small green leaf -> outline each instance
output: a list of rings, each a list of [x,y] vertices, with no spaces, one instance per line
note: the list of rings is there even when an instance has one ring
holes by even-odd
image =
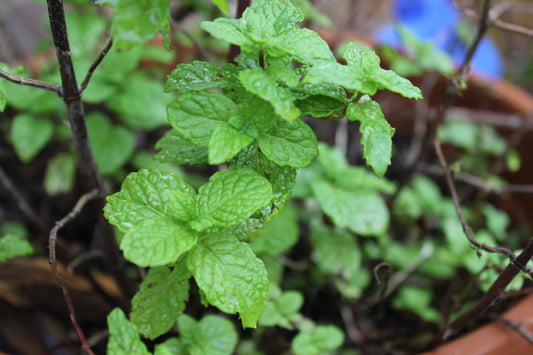
[[[192,165],[207,163],[207,156],[208,152],[207,147],[198,146],[193,144],[180,136],[176,130],[171,129],[157,142],[155,148],[161,150],[155,157],[155,159],[161,162],[170,162],[177,165],[189,164]]]
[[[262,229],[251,235],[252,243],[251,241],[250,246],[255,253],[265,255],[279,255],[289,250],[298,240],[299,232],[297,217],[294,208],[287,207],[277,216],[270,221],[266,223]]]
[[[178,325],[180,332],[180,340],[187,345],[188,350],[188,354],[195,355],[232,355],[238,340],[238,335],[234,327],[232,322],[225,318],[215,315],[208,315],[204,317],[198,322],[187,315],[182,315],[178,320]]]
[[[352,103],[348,106],[346,114],[348,119],[352,121],[356,120],[360,121],[361,142],[364,148],[363,155],[368,165],[372,167],[375,173],[380,177],[384,175],[391,162],[392,146],[392,142],[391,138],[395,131],[385,119],[383,114],[379,105],[368,97],[363,97],[358,104]]]
[[[214,165],[221,164],[230,160],[241,150],[253,142],[253,138],[245,134],[241,133],[228,124],[220,124],[212,133],[209,143],[209,151],[208,155],[209,159],[209,164]]]
[[[44,185],[45,191],[49,196],[53,196],[68,192],[73,188],[76,170],[76,160],[72,154],[58,154],[49,161],[45,172]]]
[[[229,123],[242,133],[254,138],[256,138],[261,134],[266,132],[271,129],[276,122],[278,117],[271,104],[255,95],[249,95],[238,107],[239,115],[232,117],[229,121]]]
[[[173,271],[166,267],[151,268],[139,288],[139,290],[132,300],[132,309],[130,315],[131,320],[138,328],[141,333],[151,339],[154,339],[170,330],[184,310],[188,300],[189,290],[189,283],[188,281],[191,276],[183,263],[181,263],[174,267]]]
[[[232,234],[218,233],[202,239],[187,255],[187,266],[193,275],[199,287],[205,294],[207,301],[224,312],[233,314],[238,312],[242,321],[243,327],[255,328],[258,320],[264,309],[268,300],[268,279],[265,267],[262,261],[256,257],[248,245],[243,242],[239,242]]]
[[[344,340],[344,336],[343,332],[333,325],[320,325],[308,330],[300,331],[292,341],[292,349],[295,355],[320,355],[325,353],[329,350],[335,349],[341,346]]]
[[[261,68],[254,68],[241,71],[238,76],[246,90],[254,94],[271,103],[276,113],[281,117],[289,121],[292,121],[299,117],[299,111],[294,104],[295,97],[291,95],[288,90],[275,84]]]
[[[200,28],[216,38],[221,39],[233,44],[237,45],[241,47],[250,47],[253,43],[241,32],[239,20],[223,18],[218,18],[213,21],[204,21],[200,23]]]
[[[52,137],[53,131],[53,123],[45,119],[39,118],[29,114],[19,114],[14,119],[11,128],[11,140],[16,153],[20,160],[25,163],[31,161],[46,145]]]
[[[15,257],[29,255],[33,254],[34,250],[31,244],[21,236],[15,235],[17,234],[8,233],[0,237],[0,262],[3,262],[7,260]]]
[[[154,169],[143,169],[138,172],[129,174],[124,181],[120,191],[106,198],[108,203],[104,208],[105,217],[122,232],[127,232],[129,229],[147,219],[157,216],[171,216],[169,205],[169,198],[170,192],[175,190],[187,193],[194,197],[195,192],[191,186],[186,183],[177,175],[169,173],[163,173]]]
[[[318,152],[316,136],[311,128],[301,120],[298,119],[291,122],[283,120],[278,120],[275,127],[268,132],[259,136],[257,140],[259,146],[267,158],[280,166],[303,167],[307,166],[314,158]]]
[[[270,23],[276,34],[282,33],[284,31],[292,28],[293,24],[299,22],[303,21],[303,13],[298,9],[289,1],[266,1],[255,1],[244,12],[242,17],[246,22],[251,15],[257,14],[263,16],[268,23]]]
[[[113,39],[116,47],[120,50],[126,50],[133,46],[141,43],[154,37],[157,32],[161,32],[166,46],[170,49],[168,35],[170,28],[169,20],[170,16],[169,4],[169,0],[119,0],[116,6],[112,21],[113,25]]]
[[[505,158],[507,167],[508,168],[510,172],[516,173],[520,170],[521,160],[520,156],[516,150],[511,150],[506,154]]]
[[[107,319],[109,331],[109,338],[107,348],[107,354],[126,355],[150,355],[145,345],[141,340],[136,326],[127,320],[123,311],[116,307],[108,316]]]
[[[180,256],[191,249],[196,243],[198,239],[198,235],[187,226],[169,217],[158,216],[154,216],[145,220],[131,228],[125,233],[120,244],[120,249],[123,250],[125,258],[141,267],[154,266],[161,266],[176,262]]]
[[[199,231],[212,227],[219,228],[228,227],[244,219],[249,217],[257,210],[268,204],[272,198],[272,189],[268,180],[260,176],[250,169],[243,168],[239,169],[232,169],[216,173],[210,178],[208,183],[200,187],[197,199],[197,218],[190,223],[193,228]]]
[[[421,92],[419,88],[413,85],[409,80],[402,77],[397,74],[391,70],[386,70],[380,69],[374,79],[380,86],[379,89],[387,89],[394,92],[398,93],[407,98],[422,99],[423,97]]]
[[[165,92],[178,91],[176,92],[183,93],[193,91],[200,91],[208,88],[221,87],[230,87],[229,83],[224,79],[228,72],[217,68],[210,62],[194,61],[192,62],[179,64],[169,75],[165,87]]]
[[[170,338],[166,340],[162,343],[156,345],[154,355],[191,355],[187,348],[187,346],[181,339],[173,337],[175,338]]]
[[[129,130],[121,126],[113,126],[105,115],[97,113],[92,113],[87,115],[86,120],[87,128],[90,142],[98,167],[100,173],[105,176],[113,173],[126,163],[132,155],[134,151],[136,143],[133,133]]]
[[[288,291],[283,293],[278,297],[268,303],[263,314],[260,319],[260,325],[269,327],[278,326],[288,329],[293,329],[291,322],[291,318],[296,316],[304,301],[303,295],[297,291]]]
[[[225,13],[229,13],[229,7],[227,1],[228,0],[212,0],[213,4],[219,8],[220,10],[221,11]]]
[[[355,233],[367,236],[376,236],[381,234],[386,231],[389,221],[389,211],[383,200],[378,193],[371,191],[362,189],[357,191],[344,189],[334,186],[323,180],[313,181],[311,185],[314,194],[323,212],[331,218],[336,226],[340,228],[347,228]]]
[[[304,64],[312,64],[318,61],[335,61],[335,58],[326,41],[321,38],[318,33],[306,28],[292,27],[285,31],[275,38],[275,40],[271,42],[271,46],[267,47],[267,52],[275,56],[286,55],[290,55],[294,56],[295,60]]]
[[[168,118],[171,125],[176,129],[180,136],[196,145],[207,147],[212,133],[219,124],[226,122],[237,113],[237,105],[222,94],[214,92],[196,92],[194,93],[186,93],[182,95],[168,105]]]

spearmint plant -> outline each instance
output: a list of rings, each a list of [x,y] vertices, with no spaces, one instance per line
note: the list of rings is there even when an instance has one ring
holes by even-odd
[[[104,215],[123,235],[120,246],[126,258],[141,267],[151,267],[132,303],[131,320],[139,332],[152,339],[167,332],[180,319],[189,296],[189,280],[193,278],[201,291],[202,301],[230,314],[238,313],[244,328],[255,328],[269,300],[269,281],[264,263],[243,239],[251,232],[260,228],[282,210],[292,194],[297,169],[309,165],[318,153],[317,137],[303,118],[311,117],[338,120],[346,116],[350,121],[359,121],[366,162],[380,178],[390,163],[393,129],[387,122],[378,104],[370,98],[377,90],[388,89],[409,98],[421,98],[420,90],[390,70],[381,69],[378,56],[370,49],[355,43],[348,43],[342,53],[346,64],[339,64],[325,41],[316,32],[296,26],[303,20],[302,12],[288,1],[258,0],[247,8],[240,19],[219,18],[199,25],[214,37],[239,46],[241,51],[234,64],[228,63],[218,67],[210,63],[197,61],[178,65],[168,77],[164,91],[180,94],[167,106],[168,120],[172,128],[157,144],[159,160],[179,164],[202,164],[221,165],[221,169],[196,191],[179,176],[148,168],[130,174],[123,183],[120,191],[108,197]],[[118,322],[116,314],[110,321]]]

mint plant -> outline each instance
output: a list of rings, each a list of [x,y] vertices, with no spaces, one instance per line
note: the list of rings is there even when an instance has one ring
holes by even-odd
[[[365,159],[378,176],[383,176],[390,161],[393,130],[386,121],[378,105],[369,96],[384,88],[411,98],[421,98],[420,91],[407,80],[380,67],[377,55],[371,50],[354,43],[347,44],[343,55],[347,65],[337,63],[327,44],[314,32],[295,25],[303,19],[302,13],[288,1],[258,0],[247,8],[240,19],[219,18],[211,22],[202,22],[200,26],[213,36],[239,46],[241,50],[235,64],[225,64],[219,68],[210,63],[196,62],[178,65],[168,78],[164,91],[180,94],[168,106],[168,119],[172,128],[157,145],[161,150],[157,159],[178,164],[227,164],[228,169],[213,174],[207,183],[196,191],[178,176],[149,169],[130,174],[122,185],[121,191],[108,197],[104,216],[124,234],[120,246],[126,258],[142,267],[152,267],[133,301],[132,320],[143,334],[153,339],[168,331],[185,308],[188,295],[188,280],[191,276],[200,288],[204,301],[227,313],[238,313],[244,327],[255,328],[267,304],[269,283],[265,266],[243,238],[279,213],[292,194],[297,168],[308,166],[318,153],[317,139],[311,128],[302,120],[302,116],[360,121]],[[332,218],[343,218],[347,222],[338,221],[341,228],[349,225],[349,208],[373,205],[387,216],[385,207],[378,194],[354,195],[355,205],[349,199],[347,212],[334,201],[329,211]],[[373,228],[365,222],[353,224],[356,232],[381,233],[386,225],[386,219]],[[321,185],[316,188],[325,198],[341,196],[342,192]],[[173,315],[163,322],[152,305],[164,305],[164,312]],[[296,348],[306,349],[307,334],[296,341]],[[168,292],[158,293],[164,287]]]

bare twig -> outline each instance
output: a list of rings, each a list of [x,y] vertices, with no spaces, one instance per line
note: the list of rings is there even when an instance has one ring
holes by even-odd
[[[78,215],[86,204],[93,199],[99,196],[100,193],[98,189],[93,189],[92,191],[82,196],[78,201],[71,212],[57,222],[50,232],[49,239],[49,262],[57,282],[63,293],[64,298],[66,302],[69,313],[70,319],[77,333],[82,345],[82,349],[89,355],[94,355],[86,339],[86,338],[77,322],[74,308],[68,289],[67,285],[61,275],[57,265],[56,252],[57,232]]]
[[[100,53],[96,60],[93,62],[88,71],[85,78],[80,86],[80,93],[82,93],[86,88],[95,70],[107,54],[110,49],[111,48],[113,43],[112,39],[110,39],[107,43],[106,45]]]
[[[212,62],[212,58],[202,45],[185,29],[175,19],[171,17],[170,20],[170,24],[185,35],[192,43],[193,45],[203,58],[205,61]]]
[[[531,239],[520,255],[510,262],[508,266],[500,273],[498,277],[481,299],[471,306],[471,307],[445,328],[442,336],[442,340],[445,340],[454,334],[465,326],[471,321],[477,318],[481,315],[500,297],[507,286],[519,272],[524,270],[526,265],[533,255],[533,239]]]
[[[27,202],[23,196],[17,188],[9,178],[0,165],[0,185],[5,191],[7,197],[12,200],[15,205],[22,213],[31,225],[35,227],[38,231],[46,236],[47,228],[45,221],[39,217]]]
[[[42,81],[28,78],[21,77],[10,73],[0,69],[0,78],[3,78],[9,81],[20,85],[29,86],[46,90],[54,92],[59,95],[61,94],[61,86],[56,85]]]

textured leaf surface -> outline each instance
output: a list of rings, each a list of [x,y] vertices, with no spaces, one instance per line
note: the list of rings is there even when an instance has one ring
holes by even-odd
[[[167,332],[176,322],[178,318],[183,312],[188,299],[190,274],[183,263],[176,265],[173,271],[166,267],[151,268],[139,288],[139,290],[132,300],[132,310],[130,314],[131,321],[137,326],[141,334],[153,339]]]
[[[340,228],[347,228],[356,233],[367,236],[374,235],[378,235],[386,231],[389,221],[389,212],[384,202],[378,193],[366,190],[358,190],[356,191],[338,188],[323,180],[318,180],[313,182],[311,186],[314,194],[323,212],[331,218],[336,226]]]
[[[238,340],[238,335],[231,321],[223,317],[215,315],[208,315],[204,317],[198,322],[188,315],[182,315],[178,320],[178,326],[180,330],[180,340],[187,345],[191,355],[232,355]]]
[[[214,165],[221,164],[230,160],[241,150],[253,142],[253,138],[238,131],[229,124],[222,124],[216,127],[211,136],[209,143],[209,151],[208,155],[209,159],[209,164]]]
[[[123,311],[116,307],[108,316],[107,319],[109,331],[109,339],[107,347],[107,353],[110,354],[124,355],[128,354],[137,355],[146,355],[150,354],[144,344],[141,340],[136,326],[127,320]]]
[[[254,328],[268,301],[268,280],[266,270],[262,261],[256,257],[250,248],[246,243],[238,241],[233,235],[225,233],[217,233],[201,240],[187,255],[187,265],[200,288],[204,293],[208,302],[224,312],[233,314],[238,312],[242,321],[243,327],[250,327]]]
[[[182,95],[168,105],[168,117],[170,123],[182,137],[196,145],[208,147],[210,136],[218,125],[228,121],[230,117],[236,114],[237,107],[235,103],[220,93],[212,92],[197,92],[193,93],[187,93]]]
[[[301,22],[303,19],[303,13],[298,9],[289,1],[256,1],[244,11],[242,18],[247,21],[251,15],[261,15],[270,24],[276,33],[279,33],[292,27],[294,23]]]
[[[380,177],[384,175],[391,162],[392,146],[392,142],[391,138],[394,133],[394,130],[385,119],[379,104],[366,97],[361,100],[359,104],[352,103],[348,106],[346,114],[348,119],[352,121],[360,121],[361,142],[364,148],[363,155],[368,165],[372,167],[375,173]]]
[[[223,70],[216,68],[213,63],[200,61],[194,61],[192,62],[179,64],[169,75],[165,87],[165,92],[176,91],[180,93],[203,90],[208,88],[221,87],[226,87],[230,84],[224,79],[225,73]]]
[[[98,167],[99,172],[103,175],[108,175],[114,172],[127,162],[133,153],[136,145],[135,138],[131,131],[121,126],[113,126],[106,116],[99,114],[89,114],[86,118],[87,128],[90,142]]]
[[[120,244],[120,248],[124,253],[124,257],[128,260],[142,267],[151,266],[160,266],[176,262],[181,255],[191,249],[195,244],[198,238],[197,233],[193,231],[187,226],[169,217],[157,216],[153,216],[136,225],[128,230],[122,239]]]
[[[213,21],[205,21],[200,23],[200,28],[212,35],[213,37],[221,39],[239,46],[250,46],[251,42],[241,31],[240,27],[240,23],[238,20],[223,18],[218,18]]]
[[[165,43],[169,48],[168,39],[168,33],[170,28],[169,21],[170,14],[169,9],[169,0],[119,0],[113,16],[113,39],[116,47],[121,50],[125,50],[135,45],[151,39],[157,32],[162,32]]]
[[[108,204],[104,207],[104,212],[107,219],[120,230],[124,232],[140,222],[158,215],[163,216],[169,216],[169,192],[175,190],[181,191],[190,194],[192,197],[196,192],[177,175],[169,173],[163,173],[154,169],[143,169],[138,172],[129,174],[122,184],[121,191],[107,197]]]
[[[267,50],[276,54],[286,54],[293,55],[298,62],[305,64],[312,64],[317,61],[335,61],[334,56],[326,42],[315,32],[306,28],[292,27],[290,29],[284,32],[275,39],[272,44],[272,48],[268,48]]]
[[[268,132],[259,136],[257,140],[259,146],[264,154],[270,160],[281,166],[304,167],[308,165],[318,153],[317,142],[316,136],[310,127],[300,119],[290,122],[279,119],[274,128]]]
[[[283,118],[290,121],[295,120],[299,115],[299,111],[293,102],[296,99],[284,88],[276,85],[261,68],[254,68],[241,71],[238,76],[246,90],[254,94],[271,103],[276,113]]]
[[[250,95],[247,99],[238,106],[238,115],[231,118],[229,123],[241,132],[251,137],[256,138],[261,134],[270,130],[277,120],[277,116],[271,104],[255,95]]]
[[[161,150],[155,157],[156,160],[163,162],[170,162],[177,165],[189,164],[194,165],[207,163],[207,156],[208,152],[207,147],[198,146],[193,144],[180,136],[176,130],[172,129],[166,133],[156,144],[155,148]]]
[[[45,119],[39,118],[29,114],[19,114],[14,119],[11,128],[11,140],[16,153],[19,158],[22,162],[28,162],[32,160],[51,139],[53,132],[53,123]]]
[[[191,222],[191,226],[197,230],[203,230],[209,227],[215,227],[219,228],[228,227],[252,215],[252,213],[268,204],[272,197],[272,189],[270,183],[264,178],[255,173],[252,169],[232,169],[216,173],[210,178],[208,183],[200,187],[197,199],[197,216],[195,220]]]
[[[335,349],[341,346],[344,340],[344,335],[342,331],[333,325],[320,325],[310,330],[301,331],[292,341],[292,349],[295,355],[320,355],[325,353],[329,350]]]

